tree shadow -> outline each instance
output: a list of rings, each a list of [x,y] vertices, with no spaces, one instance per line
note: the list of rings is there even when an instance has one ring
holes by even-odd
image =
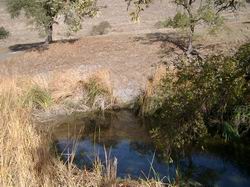
[[[49,45],[44,42],[38,42],[36,43],[19,44],[16,44],[9,47],[9,50],[13,51],[12,52],[29,51],[44,51],[49,49]],[[57,40],[52,42],[52,44],[57,43],[67,43],[72,44],[79,40],[77,39],[65,39],[63,40]]]
[[[158,53],[160,58],[168,58],[174,54],[178,56],[186,54],[186,53],[188,47],[187,45],[188,37],[177,33],[178,32],[173,32],[165,33],[157,32],[155,33],[149,33],[142,37],[135,37],[134,40],[138,42],[138,41],[144,43],[142,44],[149,45],[157,42],[161,42],[160,48]],[[203,55],[200,50],[206,48],[210,48],[214,49],[216,45],[210,45],[198,43],[194,44],[196,45],[193,44],[194,49],[191,53],[192,57],[195,58],[199,59],[203,59]]]
[[[149,33],[142,37],[135,37],[134,40],[141,43],[146,45],[150,45],[155,43],[160,42],[160,48],[158,52],[158,54],[161,60],[161,62],[165,62],[167,60],[166,58],[173,54],[179,56],[180,54],[184,54],[187,48],[186,43],[187,37],[180,36],[179,34],[175,32],[167,33],[155,32],[157,33]]]
[[[135,37],[135,41],[142,41],[143,44],[152,44],[156,42],[162,42],[164,45],[162,47],[168,43],[174,44],[175,46],[184,51],[187,47],[185,42],[187,38],[179,35],[175,32],[167,33],[155,32],[157,33],[150,33],[145,35],[147,36],[143,37]]]

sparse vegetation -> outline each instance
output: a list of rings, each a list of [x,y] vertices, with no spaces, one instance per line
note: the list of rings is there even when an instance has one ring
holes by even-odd
[[[105,102],[106,98],[110,101],[111,99],[111,94],[109,89],[105,87],[101,81],[94,77],[93,77],[89,79],[83,86],[85,90],[87,98],[86,100],[88,105],[92,107],[100,105],[99,106],[102,104],[99,102],[103,102],[103,110],[105,105],[106,106]]]
[[[45,109],[52,105],[53,102],[50,93],[45,89],[43,89],[37,85],[35,85],[33,86],[28,91],[26,95],[25,94],[24,104],[30,106],[31,108],[38,109]]]
[[[0,39],[5,39],[9,36],[9,32],[3,27],[0,27]]]
[[[90,34],[93,35],[103,35],[108,33],[108,29],[112,28],[109,22],[108,21],[104,21],[99,24],[95,26],[94,25]]]

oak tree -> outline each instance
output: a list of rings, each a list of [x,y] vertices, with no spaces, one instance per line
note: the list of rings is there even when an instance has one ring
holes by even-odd
[[[178,10],[173,18],[169,18],[164,24],[164,26],[183,29],[187,31],[188,37],[188,42],[186,52],[189,56],[193,51],[193,38],[195,31],[196,26],[202,24],[208,26],[212,30],[214,30],[223,24],[223,17],[221,13],[224,11],[235,11],[244,3],[240,0],[174,0],[172,1],[178,8]],[[134,7],[134,10],[131,12],[132,20],[137,21],[139,20],[140,11],[141,12],[151,4],[154,0],[124,0],[128,2],[128,8],[132,6]],[[170,1],[164,0],[168,3]]]
[[[95,16],[98,10],[96,4],[96,0],[7,0],[7,6],[9,12],[13,18],[18,17],[21,13],[23,11],[26,17],[30,20],[42,31],[47,35],[46,39],[46,43],[51,43],[52,41],[53,25],[57,23],[56,21],[59,16],[61,16],[64,18],[64,22],[68,25],[69,31],[75,32],[81,29],[82,19],[87,16],[91,17]]]

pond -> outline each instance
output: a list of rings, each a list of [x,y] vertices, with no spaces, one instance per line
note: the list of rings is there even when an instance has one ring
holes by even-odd
[[[69,153],[75,152],[74,163],[80,168],[91,168],[97,155],[103,163],[105,160],[105,151],[110,154],[111,160],[115,157],[118,161],[117,176],[121,178],[130,177],[134,179],[140,178],[144,179],[149,178],[159,178],[166,182],[175,179],[177,170],[180,177],[184,181],[202,186],[220,186],[224,187],[237,186],[250,186],[250,150],[247,146],[240,144],[230,144],[212,139],[204,142],[211,142],[196,146],[189,146],[177,151],[167,159],[163,149],[168,150],[168,146],[164,146],[159,149],[153,140],[150,126],[154,126],[155,120],[143,120],[139,118],[130,111],[122,110],[118,112],[109,112],[104,114],[92,115],[75,114],[70,116],[59,125],[55,130],[54,134],[56,138],[56,143],[57,151],[62,155],[62,159],[67,160]],[[167,128],[171,134],[174,128]]]

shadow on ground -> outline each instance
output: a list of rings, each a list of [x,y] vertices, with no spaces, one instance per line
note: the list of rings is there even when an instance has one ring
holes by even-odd
[[[158,32],[156,33],[149,33],[142,37],[135,37],[134,40],[138,42],[140,42],[146,45],[148,45],[152,44],[156,42],[161,42],[160,48],[158,53],[159,57],[163,60],[160,61],[164,62],[165,60],[163,59],[174,53],[175,54],[183,54],[185,51],[187,47],[186,46],[186,42],[187,38],[179,35],[179,34],[175,32],[167,33],[162,33]]]
[[[31,50],[43,51],[48,49],[49,45],[48,45],[44,42],[39,42],[37,43],[20,44],[17,44],[9,47],[9,50],[13,51],[11,52],[26,51],[33,51]],[[72,44],[76,42],[77,41],[79,40],[77,39],[64,39],[66,40],[61,40],[53,41],[52,44],[57,43],[68,43]]]
[[[167,33],[162,33],[159,32],[155,33],[150,33],[145,35],[147,36],[143,37],[135,37],[135,41],[142,41],[142,43],[147,44],[151,44],[155,42],[163,42],[163,44],[170,43],[174,44],[177,47],[182,50],[184,50],[186,49],[186,45],[185,42],[187,38],[182,36],[181,36],[175,32]]]
[[[174,54],[178,55],[177,56],[185,54],[187,49],[187,43],[188,37],[182,36],[182,35],[175,32],[165,33],[158,32],[156,33],[149,33],[142,37],[135,37],[134,40],[143,44],[148,45],[152,44],[156,42],[161,42],[161,45],[158,54],[160,58],[161,58],[163,62],[173,55]],[[216,50],[216,47],[218,47],[218,44],[203,44],[195,42],[197,43],[193,44],[194,49],[191,53],[193,57],[200,59],[204,58],[205,57],[203,56],[207,54],[207,51]]]

